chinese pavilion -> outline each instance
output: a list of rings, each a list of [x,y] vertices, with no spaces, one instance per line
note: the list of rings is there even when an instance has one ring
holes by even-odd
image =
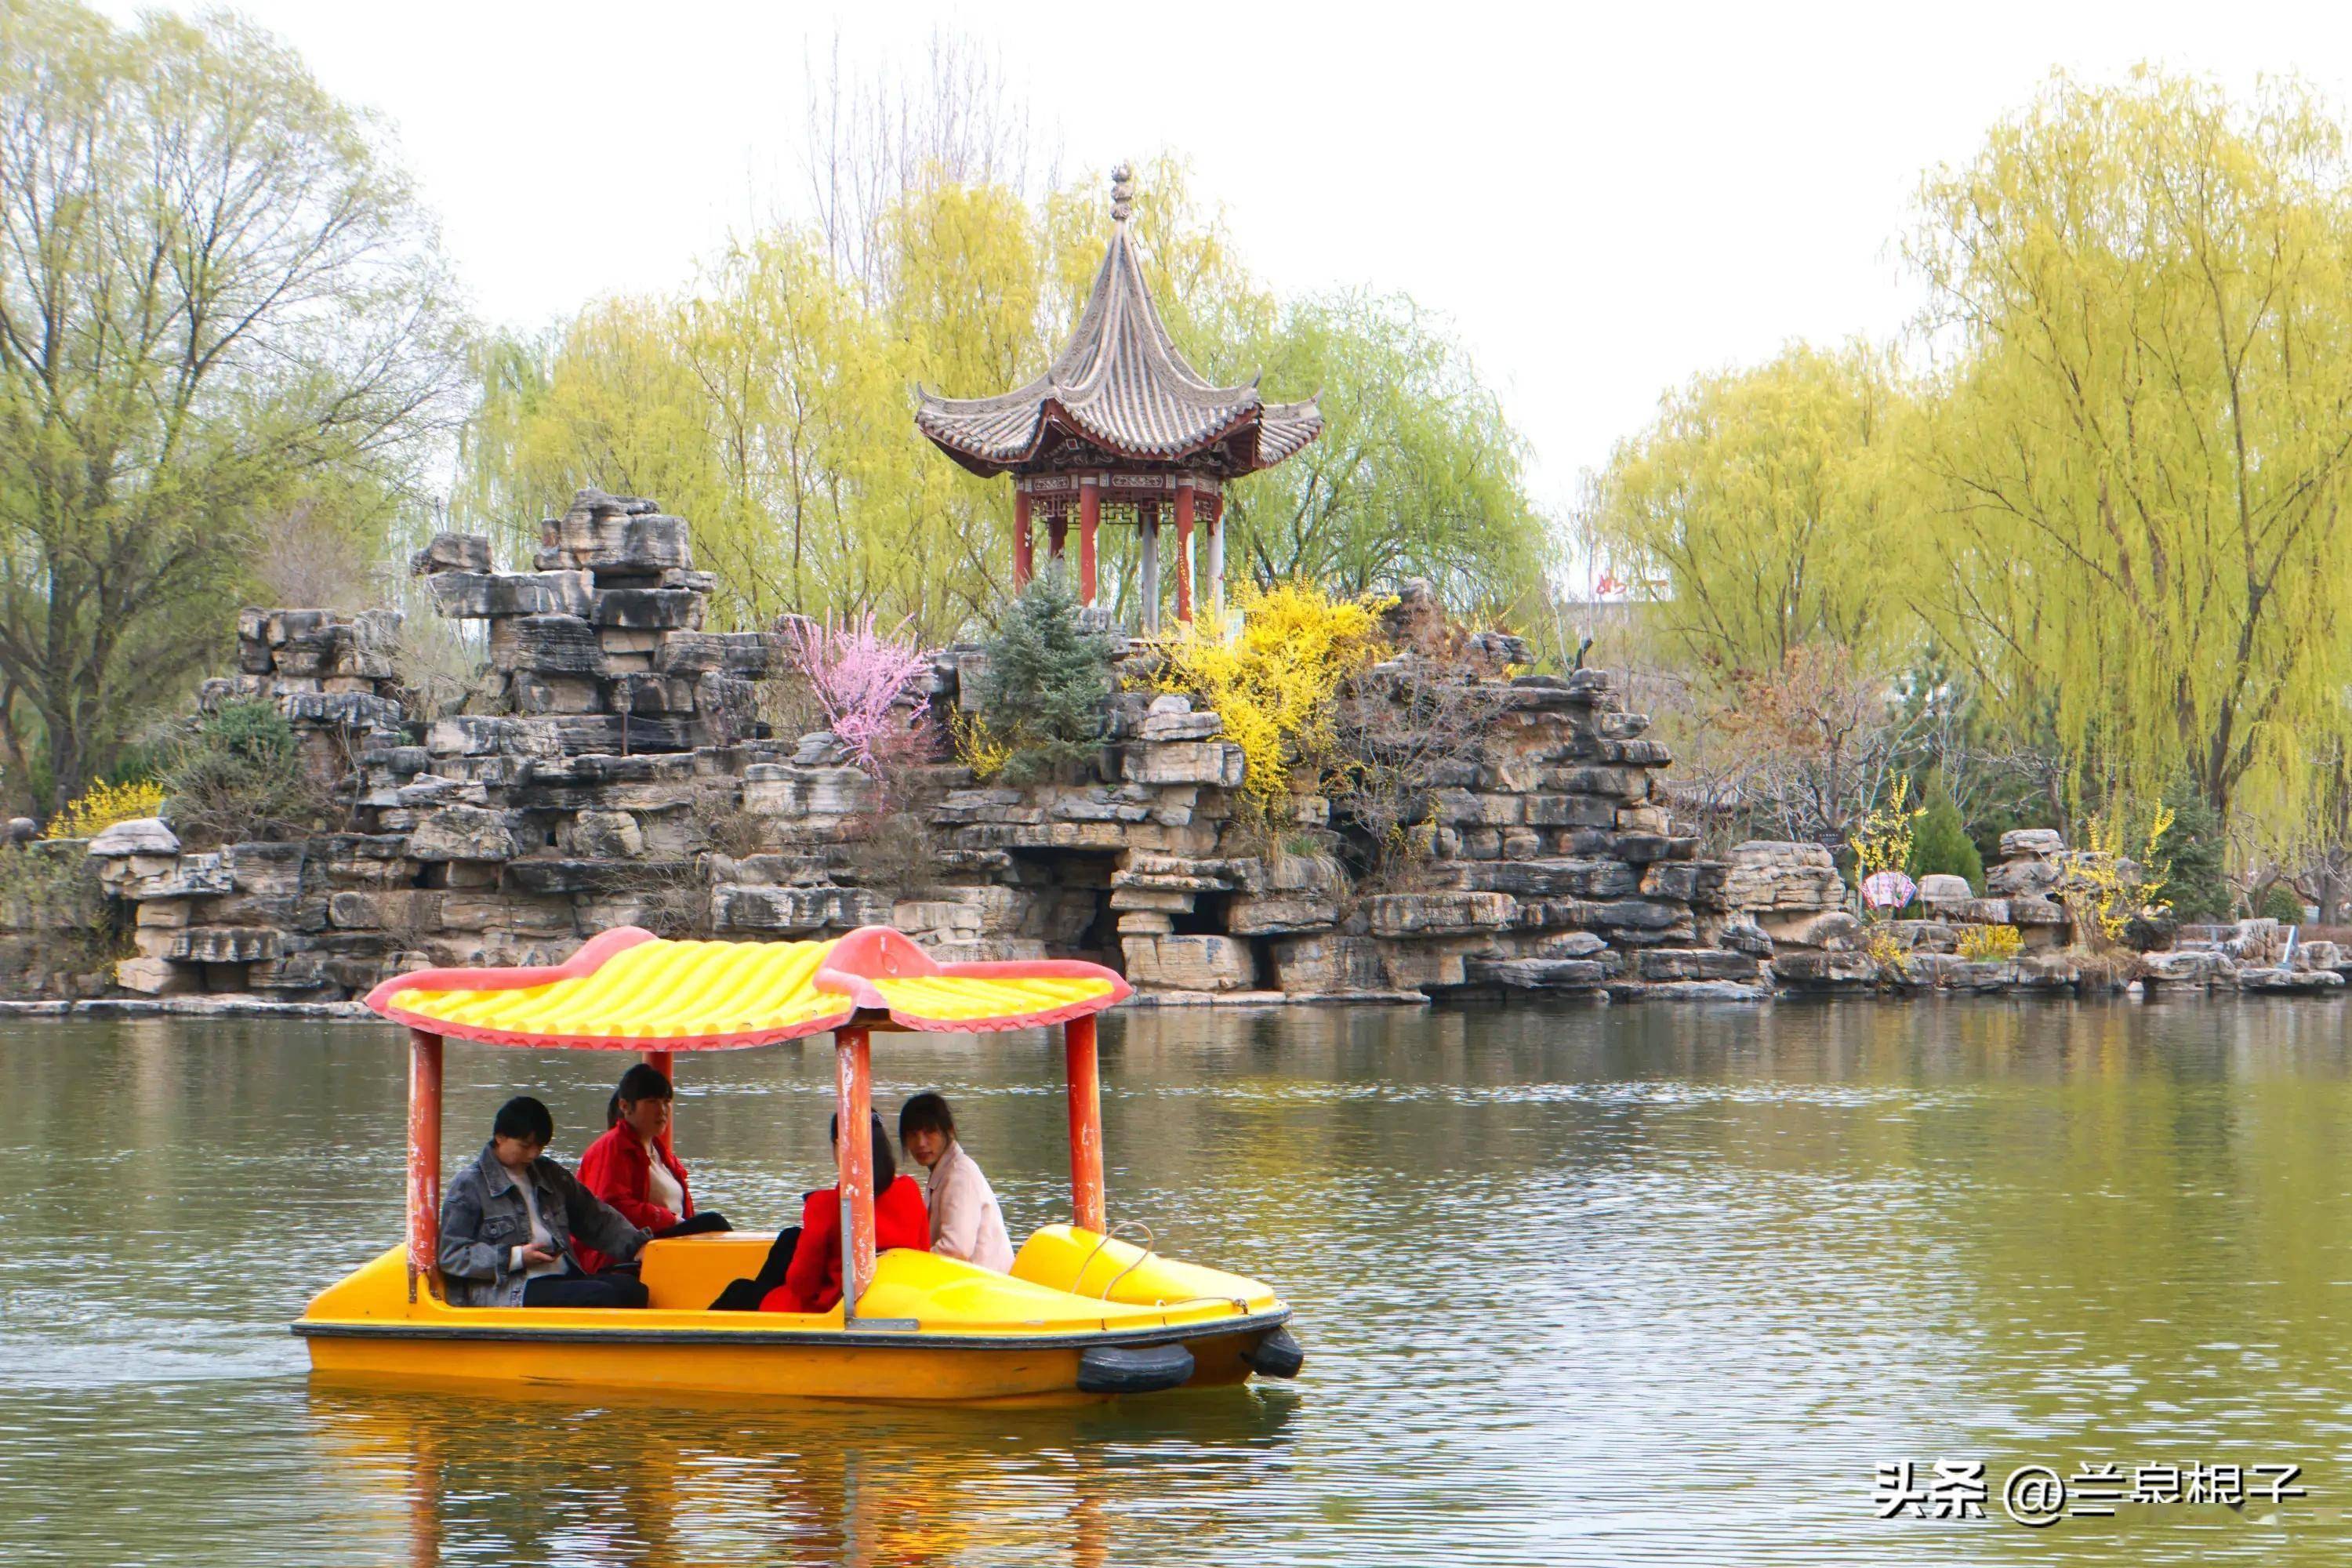
[[[1192,617],[1194,524],[1206,535],[1200,580],[1213,607],[1223,604],[1223,494],[1229,480],[1282,462],[1318,437],[1323,426],[1315,400],[1268,405],[1255,383],[1221,388],[1202,378],[1174,346],[1149,290],[1130,236],[1131,175],[1125,164],[1113,173],[1112,237],[1071,340],[1040,377],[1014,390],[984,398],[948,398],[919,388],[919,429],[957,462],[981,475],[1013,474],[1015,502],[1013,560],[1016,587],[1034,574],[1033,520],[1043,518],[1052,559],[1061,559],[1073,519],[1079,529],[1077,578],[1083,601],[1092,605],[1098,595],[1097,538],[1102,521],[1129,522],[1139,530],[1143,628],[1158,630],[1160,594],[1159,535],[1163,509],[1172,516],[1177,539],[1174,596],[1180,620]]]

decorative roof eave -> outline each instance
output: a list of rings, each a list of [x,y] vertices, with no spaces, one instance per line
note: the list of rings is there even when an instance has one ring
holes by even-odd
[[[1269,406],[1260,396],[1256,381],[1220,388],[1201,376],[1178,350],[1159,314],[1128,232],[1131,189],[1125,165],[1114,173],[1114,232],[1072,337],[1044,374],[1011,392],[983,398],[949,399],[919,386],[918,428],[962,467],[982,476],[1038,470],[1063,439],[1085,440],[1127,465],[1207,468],[1226,479],[1279,463],[1316,438],[1323,426],[1315,400]],[[1203,464],[1192,460],[1223,446],[1234,458]]]
[[[1228,419],[1182,444],[1132,445],[1077,414],[1055,396],[1044,397],[1025,437],[1017,444],[977,442],[953,422],[930,419],[929,408],[918,416],[919,429],[961,466],[982,477],[1048,470],[1055,449],[1073,439],[1100,449],[1114,461],[1143,468],[1204,468],[1226,479],[1276,466],[1318,437],[1324,427],[1315,399],[1274,406],[1255,402],[1235,409]],[[1223,447],[1232,459],[1202,464],[1193,460]]]

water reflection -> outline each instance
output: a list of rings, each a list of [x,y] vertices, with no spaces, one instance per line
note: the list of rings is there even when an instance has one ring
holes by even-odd
[[[1119,1497],[1136,1475],[1169,1462],[1241,1474],[1280,1460],[1299,1397],[1289,1389],[1182,1396],[1148,1405],[1000,1410],[726,1406],[689,1411],[631,1401],[591,1406],[547,1394],[490,1401],[393,1390],[318,1387],[309,1394],[306,1428],[320,1467],[364,1494],[376,1518],[403,1524],[409,1563],[551,1561],[655,1567],[713,1560],[875,1568],[1013,1560],[1094,1568],[1126,1558],[1117,1551]],[[1209,1554],[1246,1545],[1213,1528],[1198,1539]]]
[[[404,1110],[396,1031],[241,1023],[47,1024],[0,1030],[0,1556],[14,1563],[1782,1563],[2342,1562],[2352,1541],[2352,1054],[2342,1005],[2288,1001],[2098,1005],[1976,1002],[1906,1005],[1173,1012],[1110,1018],[1104,1030],[1107,1164],[1113,1216],[1147,1222],[1168,1250],[1276,1280],[1297,1308],[1307,1373],[1296,1387],[1056,1411],[700,1409],[315,1388],[286,1325],[310,1294],[397,1236]],[[2303,1462],[2314,1496],[2271,1523],[2208,1508],[2068,1522],[2047,1533],[1872,1519],[1873,1466],[1905,1458],[2019,1462]],[[827,1059],[793,1047],[699,1058],[680,1068],[677,1137],[709,1200],[747,1225],[779,1223],[826,1162]],[[1042,1033],[991,1040],[894,1036],[877,1047],[879,1099],[943,1088],[1017,1229],[1062,1214],[1067,1181],[1056,1050]],[[608,1059],[451,1047],[449,1149],[467,1151],[499,1100],[526,1086],[553,1107],[565,1158],[602,1124]]]

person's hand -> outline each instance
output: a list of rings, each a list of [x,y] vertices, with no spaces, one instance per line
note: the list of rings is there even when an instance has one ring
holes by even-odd
[[[530,1244],[522,1247],[520,1255],[525,1268],[551,1264],[557,1261],[557,1254],[550,1248],[535,1244]]]

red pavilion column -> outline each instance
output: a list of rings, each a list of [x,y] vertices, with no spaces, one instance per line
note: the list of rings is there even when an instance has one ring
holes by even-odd
[[[1034,567],[1031,520],[1031,500],[1027,491],[1015,486],[1013,579],[1016,592],[1033,578]]]
[[[1056,564],[1065,561],[1068,523],[1066,509],[1065,505],[1055,505],[1049,513],[1047,527],[1049,561]]]
[[[1192,620],[1192,558],[1195,498],[1192,479],[1186,476],[1180,479],[1175,502],[1175,523],[1177,541],[1174,585],[1177,617],[1180,623],[1188,624]]]
[[[1098,592],[1097,543],[1101,496],[1100,475],[1086,475],[1080,479],[1080,561],[1079,569],[1082,603],[1090,606],[1096,603]]]

